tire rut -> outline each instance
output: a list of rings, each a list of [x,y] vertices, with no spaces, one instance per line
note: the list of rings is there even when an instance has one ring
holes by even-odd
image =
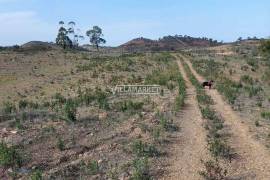
[[[214,101],[215,104],[213,106],[216,112],[217,112],[222,116],[225,121],[224,125],[229,127],[230,134],[229,143],[239,157],[231,162],[229,169],[231,175],[234,177],[238,177],[241,179],[247,179],[270,180],[270,154],[266,147],[251,137],[251,135],[249,132],[249,127],[245,124],[241,122],[243,121],[240,117],[236,112],[232,110],[231,106],[224,100],[217,90],[213,89],[205,92],[210,95]],[[195,77],[201,82],[205,79],[197,73],[193,67],[190,61],[185,57],[181,56],[186,63],[187,63]]]
[[[185,106],[181,111],[179,115],[178,121],[174,122],[181,127],[181,131],[175,133],[172,139],[173,143],[172,147],[168,150],[169,154],[169,165],[166,169],[166,176],[162,179],[191,180],[202,179],[198,172],[203,169],[201,159],[205,159],[208,155],[207,145],[206,140],[206,132],[203,126],[203,121],[198,105],[196,98],[196,93],[195,89],[192,85],[188,78],[180,61],[178,63],[179,69],[186,83],[187,96],[185,102]]]

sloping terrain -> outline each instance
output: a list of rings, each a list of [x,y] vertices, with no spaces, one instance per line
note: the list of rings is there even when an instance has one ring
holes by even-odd
[[[137,38],[130,41],[120,46],[120,48],[124,49],[125,51],[132,52],[153,51],[171,51],[184,49],[194,47],[209,47],[223,44],[221,43],[220,43],[215,40],[204,38],[196,38],[188,36],[182,36],[177,35],[173,36],[166,36],[158,40],[154,40],[143,38]]]
[[[52,50],[1,51],[0,60],[1,67],[0,72],[1,76],[0,97],[1,110],[0,137],[0,175],[2,180],[12,177],[25,179],[41,177],[41,173],[45,179],[74,179],[78,178],[89,179],[121,179],[159,177],[163,171],[162,159],[167,153],[168,135],[180,128],[174,124],[175,112],[181,105],[182,97],[176,102],[180,75],[174,58],[169,53],[140,54],[119,56],[104,56],[94,57],[87,52],[73,51],[64,51],[60,49],[50,49]],[[112,94],[112,88],[118,84],[160,84],[163,90],[161,95],[145,96],[120,96]]]
[[[144,52],[146,43],[150,49],[154,46],[165,47],[169,44],[173,47],[186,47],[182,52],[130,53],[126,54],[104,48],[99,54],[87,51],[73,50],[63,50],[51,44],[39,42],[31,42],[20,48],[16,47],[0,50],[0,179],[37,179],[41,177],[48,179],[189,179],[270,179],[270,157],[269,145],[270,115],[269,110],[270,106],[269,61],[258,54],[258,41],[246,41],[212,47],[209,39],[194,39],[188,42],[189,37],[168,37],[155,41],[140,38],[134,41],[131,50],[141,45]],[[144,96],[116,95],[111,89],[120,84],[135,85],[160,85],[162,89],[158,95]],[[201,85],[201,81],[214,79],[214,89],[204,89]]]

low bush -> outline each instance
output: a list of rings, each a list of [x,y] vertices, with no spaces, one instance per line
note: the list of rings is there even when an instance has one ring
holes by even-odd
[[[58,138],[57,141],[57,147],[60,151],[64,151],[65,147],[65,146],[64,142],[62,138]]]
[[[180,72],[178,75],[178,94],[175,100],[175,106],[176,110],[180,110],[182,106],[183,107],[184,106],[186,95],[186,89],[185,82]]]
[[[265,119],[270,120],[270,112],[266,111],[261,113],[261,117]]]
[[[153,157],[158,155],[158,151],[155,146],[150,144],[150,145],[139,140],[140,141],[134,141],[132,144],[132,152],[138,156],[136,157]]]
[[[37,169],[38,170],[36,170],[33,172],[32,173],[31,178],[30,176],[31,180],[42,180],[42,171]]]
[[[65,105],[64,108],[64,113],[66,120],[73,122],[77,121],[76,120],[77,107],[75,103],[76,102],[71,101],[73,100],[68,100]]]
[[[199,91],[198,91],[197,95],[197,99],[199,104],[208,105],[214,104],[213,103],[213,101],[210,96],[205,94],[203,90]]]
[[[209,141],[208,146],[209,146],[209,150],[215,158],[216,157],[220,157],[230,159],[231,157],[231,149],[230,147],[226,145],[226,143],[221,140],[222,139],[216,138],[213,140]]]
[[[117,109],[123,112],[127,112],[134,113],[140,110],[142,110],[144,103],[142,102],[138,102],[130,100],[126,100],[116,103],[116,109]]]
[[[248,93],[250,98],[251,97],[258,95],[262,90],[263,92],[263,89],[259,86],[255,86],[251,85],[253,86],[245,86],[245,89]]]
[[[40,106],[38,103],[30,101],[24,100],[20,100],[18,106],[20,110],[22,110],[27,108],[34,109],[38,109]]]
[[[211,120],[213,120],[217,118],[215,112],[216,111],[211,110],[209,106],[205,107],[203,107],[202,106],[201,111],[203,118]]]
[[[159,113],[158,112],[157,117],[159,120],[159,124],[161,128],[165,131],[174,131],[178,130],[178,128],[174,123],[173,125],[173,121],[168,119],[166,116],[166,115]]]
[[[251,76],[247,75],[244,75],[240,77],[240,81],[247,84],[251,84],[251,86],[254,82],[253,78]]]
[[[205,161],[207,162],[202,161],[203,164],[205,169],[204,171],[200,171],[199,173],[204,179],[209,180],[222,180],[226,179],[227,174],[228,174],[226,169],[223,169],[219,164],[217,160],[213,161],[212,160],[208,161]]]
[[[133,173],[131,179],[134,180],[150,180],[151,178],[150,174],[149,173],[150,170],[149,169],[148,159],[144,157],[145,158],[138,158],[134,160],[133,161],[132,165],[134,170],[133,169]]]
[[[93,175],[95,175],[99,173],[100,169],[98,162],[95,160],[90,161],[87,165],[87,170],[88,174]]]
[[[14,103],[8,102],[4,102],[3,105],[3,113],[8,114],[15,112],[16,112],[16,107]]]
[[[9,147],[8,147],[6,143],[2,142],[0,144],[0,167],[2,167],[6,169],[9,168],[20,167],[22,164],[22,160],[21,156],[13,146]]]

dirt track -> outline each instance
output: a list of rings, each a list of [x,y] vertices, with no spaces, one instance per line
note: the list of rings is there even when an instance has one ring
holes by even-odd
[[[266,147],[251,137],[248,126],[240,121],[242,120],[235,111],[233,111],[229,104],[224,101],[221,95],[217,92],[218,91],[214,89],[206,92],[211,96],[215,103],[214,108],[225,120],[225,125],[229,127],[230,131],[230,135],[229,142],[230,145],[235,151],[238,156],[238,158],[231,163],[229,168],[230,172],[229,174],[233,177],[237,177],[245,179],[249,179],[268,180],[270,179],[270,154]],[[189,66],[192,72],[199,81],[203,81],[205,79],[197,73],[192,66],[189,60],[182,55],[182,58]]]
[[[179,121],[175,123],[178,123],[182,130],[176,133],[173,138],[173,146],[167,151],[171,153],[170,156],[172,162],[170,162],[170,166],[167,167],[167,171],[166,176],[162,179],[172,179],[179,180],[177,179],[185,180],[189,180],[202,179],[199,175],[198,171],[202,170],[201,159],[205,159],[208,155],[206,140],[206,133],[203,127],[203,122],[199,108],[196,99],[196,93],[195,89],[187,77],[183,67],[180,61],[178,61],[179,68],[181,72],[186,83],[187,91],[187,95],[184,108],[179,116]]]

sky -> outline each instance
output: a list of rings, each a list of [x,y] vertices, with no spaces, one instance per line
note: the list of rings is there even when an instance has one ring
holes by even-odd
[[[156,39],[168,35],[188,35],[196,37],[206,37],[215,39],[226,42],[234,41],[239,37],[251,37],[256,36],[265,38],[270,36],[270,0],[166,0],[0,0],[0,45],[4,46],[17,44],[20,45],[29,41],[36,40],[52,42],[55,40],[59,26],[58,22],[62,20],[67,23],[75,20],[77,28],[81,29],[81,34],[85,36],[85,40],[80,43],[84,44],[90,42],[84,33],[95,25],[99,26],[103,29],[104,37],[107,41],[106,45],[111,46],[117,46],[134,38],[141,37]]]

